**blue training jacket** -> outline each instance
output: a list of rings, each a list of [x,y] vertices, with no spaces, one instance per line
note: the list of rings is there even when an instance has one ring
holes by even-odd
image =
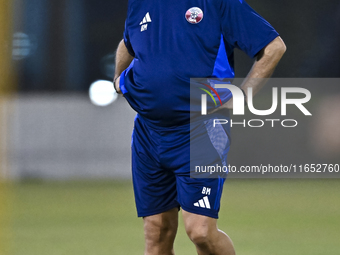
[[[279,35],[271,25],[258,14],[244,0],[130,0],[128,6],[128,12],[125,26],[124,41],[129,53],[135,57],[129,68],[122,73],[120,87],[129,104],[143,117],[155,125],[166,127],[180,125],[189,122],[190,105],[190,78],[203,77],[234,78],[234,63],[233,52],[235,48],[239,48],[252,58],[262,49]],[[223,103],[230,99],[230,94],[225,93],[221,95]]]

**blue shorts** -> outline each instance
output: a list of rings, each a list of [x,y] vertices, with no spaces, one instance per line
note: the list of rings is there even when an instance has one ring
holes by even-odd
[[[226,164],[226,156],[230,146],[230,143],[228,138],[221,147],[221,141],[218,147],[225,148],[222,153],[213,143],[207,127],[207,122],[203,122],[199,125],[195,126],[195,131],[200,139],[196,139],[191,135],[193,131],[189,124],[173,127],[164,127],[156,126],[140,116],[138,114],[135,120],[135,125],[132,137],[132,172],[136,206],[139,217],[145,217],[161,213],[177,207],[182,207],[185,211],[214,218],[218,218],[218,214],[220,207],[220,201],[225,177],[211,178],[190,178],[190,170],[194,167],[191,158],[190,146],[202,145],[205,149],[197,151],[204,153],[203,157],[199,155],[195,158],[204,159],[200,164],[203,162],[209,162],[206,164]],[[224,130],[226,136],[227,138],[227,132]]]

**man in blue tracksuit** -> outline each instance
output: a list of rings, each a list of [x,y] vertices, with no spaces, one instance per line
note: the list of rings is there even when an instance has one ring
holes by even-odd
[[[145,254],[174,254],[173,247],[178,221],[178,208],[181,208],[187,234],[196,247],[198,254],[235,254],[233,244],[228,236],[216,227],[224,178],[190,178],[190,143],[200,146],[198,141],[191,143],[190,136],[190,78],[200,77],[205,78],[226,78],[230,79],[234,78],[233,54],[234,48],[239,48],[256,61],[241,87],[246,92],[250,86],[253,90],[253,94],[257,93],[264,84],[263,79],[270,77],[286,49],[283,42],[274,28],[242,0],[187,0],[175,1],[153,0],[129,0],[128,13],[125,25],[124,39],[119,44],[116,57],[116,68],[114,80],[115,89],[122,94],[137,113],[132,140],[132,172],[136,204],[138,216],[144,218],[145,242]],[[216,147],[205,123],[194,129],[206,140],[212,144],[205,148],[208,162],[217,162],[223,160],[218,155],[226,155],[230,145],[227,132],[220,129],[220,136],[224,144],[218,144],[223,151],[215,152]],[[232,101],[226,94],[221,100],[223,104],[220,109],[231,109]]]

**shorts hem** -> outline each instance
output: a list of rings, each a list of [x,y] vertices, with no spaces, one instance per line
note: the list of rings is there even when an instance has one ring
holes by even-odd
[[[174,208],[179,208],[180,206],[177,202],[176,203],[172,203],[172,204],[166,207],[161,208],[156,210],[157,209],[153,210],[140,212],[137,213],[138,217],[146,217],[162,213],[170,210]]]
[[[199,215],[206,216],[212,218],[217,219],[219,218],[218,213],[211,213],[213,212],[209,213],[208,211],[206,212],[199,211],[199,212],[185,206],[181,206],[183,210],[187,211],[187,212]]]

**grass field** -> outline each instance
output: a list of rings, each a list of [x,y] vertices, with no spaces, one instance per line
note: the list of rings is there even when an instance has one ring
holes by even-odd
[[[11,209],[12,226],[10,232],[13,255],[104,255],[121,254],[132,255],[143,254],[143,239],[142,220],[137,218],[134,205],[132,186],[130,182],[116,182],[105,181],[101,182],[33,182],[13,184],[11,189],[13,198]],[[220,214],[219,227],[227,232],[233,239],[238,255],[317,255],[340,254],[340,180],[242,180],[230,179],[226,184],[222,199],[222,208]],[[176,254],[195,254],[195,249],[186,236],[181,220],[175,246]]]

